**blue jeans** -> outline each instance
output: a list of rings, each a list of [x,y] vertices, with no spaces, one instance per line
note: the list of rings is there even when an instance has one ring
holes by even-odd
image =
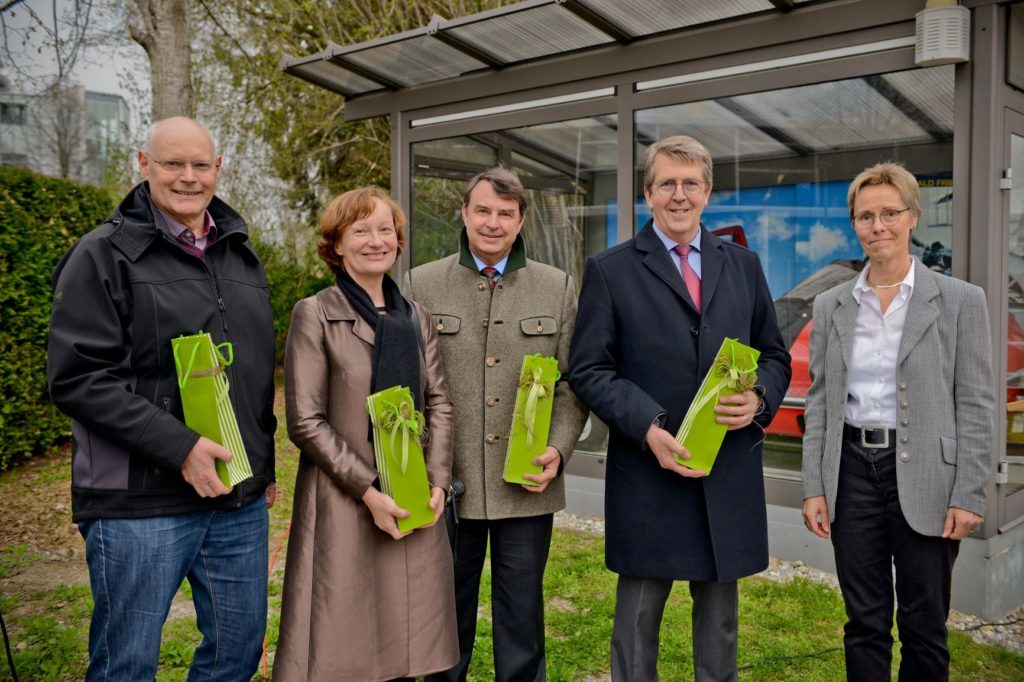
[[[94,604],[89,639],[90,660],[86,680],[154,680],[158,663],[162,629],[174,596],[185,577],[191,585],[199,630],[204,636],[194,655],[187,680],[248,681],[255,674],[261,654],[267,613],[268,514],[263,496],[240,509],[135,519],[96,519],[78,524],[84,538]]]

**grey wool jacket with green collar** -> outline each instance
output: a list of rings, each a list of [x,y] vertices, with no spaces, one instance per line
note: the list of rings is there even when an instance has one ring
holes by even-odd
[[[454,409],[454,475],[466,483],[466,492],[459,505],[459,516],[471,519],[496,519],[532,516],[555,512],[565,506],[564,477],[560,474],[542,494],[532,493],[503,480],[503,470],[523,356],[536,353],[557,358],[562,379],[556,384],[549,443],[561,453],[563,468],[571,456],[588,414],[565,380],[569,351],[577,309],[577,290],[571,277],[564,271],[526,258],[522,236],[516,238],[503,275],[492,292],[487,285],[487,278],[476,270],[464,228],[460,240],[460,252],[413,269],[404,279],[403,292],[429,310],[438,336]]]

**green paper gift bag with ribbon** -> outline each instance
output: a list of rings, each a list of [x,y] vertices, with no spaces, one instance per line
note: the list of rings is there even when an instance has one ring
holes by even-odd
[[[214,344],[208,332],[172,339],[172,348],[186,425],[198,433],[221,445],[231,452],[233,458],[226,463],[218,459],[215,463],[219,477],[226,486],[232,487],[253,476],[229,394],[229,386],[224,369],[233,363],[233,347],[231,343]]]
[[[430,490],[420,438],[425,434],[425,421],[422,413],[415,410],[413,399],[409,388],[396,386],[367,396],[366,407],[371,419],[376,463],[382,492],[390,496],[398,506],[410,512],[410,517],[397,520],[399,532],[407,532],[434,522],[434,511],[429,507]]]
[[[691,453],[691,459],[685,460],[677,457],[675,461],[689,468],[710,473],[727,431],[727,425],[717,423],[714,409],[722,395],[732,395],[753,389],[757,381],[756,370],[760,352],[733,339],[725,338],[709,371],[704,378],[685,416],[675,439]]]
[[[525,473],[540,475],[542,467],[531,462],[534,458],[544,453],[548,443],[553,404],[554,387],[560,376],[557,359],[536,354],[524,357],[516,399],[505,464],[503,478],[507,483],[533,485],[537,484],[522,477]]]

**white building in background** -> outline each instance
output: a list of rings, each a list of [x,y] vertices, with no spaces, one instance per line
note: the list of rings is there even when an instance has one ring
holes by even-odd
[[[12,90],[10,79],[0,74],[0,165],[30,167],[29,142],[27,132],[29,119],[28,108],[28,97]]]
[[[130,140],[131,111],[122,96],[90,91],[81,86],[68,87],[57,96],[30,94],[18,90],[6,76],[0,73],[0,165],[24,167],[46,175],[60,176],[99,185],[112,161],[123,159]]]
[[[112,160],[123,162],[130,139],[130,109],[122,97],[118,95],[95,92],[85,90],[85,104],[86,132],[85,138],[86,160],[84,168],[86,181],[95,184],[99,184]]]

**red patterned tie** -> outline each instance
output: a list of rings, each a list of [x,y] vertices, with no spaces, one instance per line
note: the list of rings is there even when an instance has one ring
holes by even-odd
[[[698,312],[701,310],[701,283],[700,279],[688,261],[688,256],[692,247],[689,245],[677,245],[672,249],[680,256],[680,268],[683,280]]]
[[[488,277],[488,281],[491,291],[493,291],[495,287],[496,281],[495,277],[499,274],[495,267],[486,266],[481,269],[481,273]]]

